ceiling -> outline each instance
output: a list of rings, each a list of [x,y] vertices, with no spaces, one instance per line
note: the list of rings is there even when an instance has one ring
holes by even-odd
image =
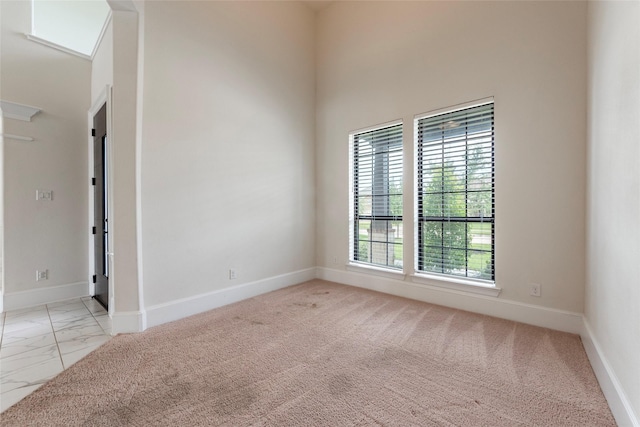
[[[110,7],[105,0],[62,1],[58,0],[34,0],[32,4],[32,26],[31,35],[85,56],[91,57],[102,32],[105,23],[109,15]]]

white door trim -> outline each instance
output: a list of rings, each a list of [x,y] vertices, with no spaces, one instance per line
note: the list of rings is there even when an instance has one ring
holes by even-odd
[[[88,236],[88,274],[89,292],[91,296],[95,296],[95,285],[93,282],[93,276],[95,272],[95,248],[94,244],[95,237],[91,231],[91,226],[94,222],[94,191],[93,186],[89,184],[88,189],[88,219],[89,229],[87,230]],[[88,129],[93,129],[93,119],[103,105],[106,103],[107,124],[107,135],[112,134],[111,112],[112,104],[112,89],[111,85],[106,85],[91,107],[88,112]],[[88,159],[87,182],[91,183],[91,180],[94,176],[94,148],[93,137],[90,131],[88,133]],[[108,168],[107,172],[108,180],[108,207],[109,211],[106,217],[111,217],[113,178],[111,162],[107,162]],[[109,314],[112,315],[113,300],[114,289],[111,277],[109,283]],[[108,233],[109,247],[113,247],[112,237],[113,233]],[[108,253],[110,265],[113,267],[113,253]],[[109,143],[108,148],[108,156],[111,157],[111,146]]]

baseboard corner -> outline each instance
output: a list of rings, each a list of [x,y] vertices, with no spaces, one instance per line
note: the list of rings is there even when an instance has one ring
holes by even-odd
[[[609,363],[599,343],[594,335],[587,319],[583,315],[583,330],[581,334],[582,341],[593,370],[608,403],[614,417],[619,426],[640,427],[640,420],[636,415],[613,369]]]
[[[146,316],[143,311],[139,311],[117,312],[117,311],[112,314],[112,336],[121,333],[132,333],[141,332],[146,329]]]

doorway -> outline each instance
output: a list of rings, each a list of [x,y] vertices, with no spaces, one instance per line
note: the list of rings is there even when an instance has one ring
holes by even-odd
[[[94,174],[92,182],[94,190],[94,214],[92,231],[94,236],[94,260],[95,272],[93,279],[95,286],[95,299],[108,310],[109,294],[109,265],[108,190],[108,169],[107,104],[105,103],[93,118],[93,128],[92,132],[93,140]]]

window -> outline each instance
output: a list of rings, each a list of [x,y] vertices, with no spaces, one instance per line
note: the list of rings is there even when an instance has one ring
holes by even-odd
[[[491,281],[495,280],[494,239],[494,109],[493,100],[452,111],[419,117],[415,120],[417,177],[417,272]]]
[[[351,219],[350,223],[351,233],[351,261],[400,270],[403,264],[403,208],[402,195],[403,191],[402,178],[403,172],[402,123],[396,123],[350,135],[351,163]]]

